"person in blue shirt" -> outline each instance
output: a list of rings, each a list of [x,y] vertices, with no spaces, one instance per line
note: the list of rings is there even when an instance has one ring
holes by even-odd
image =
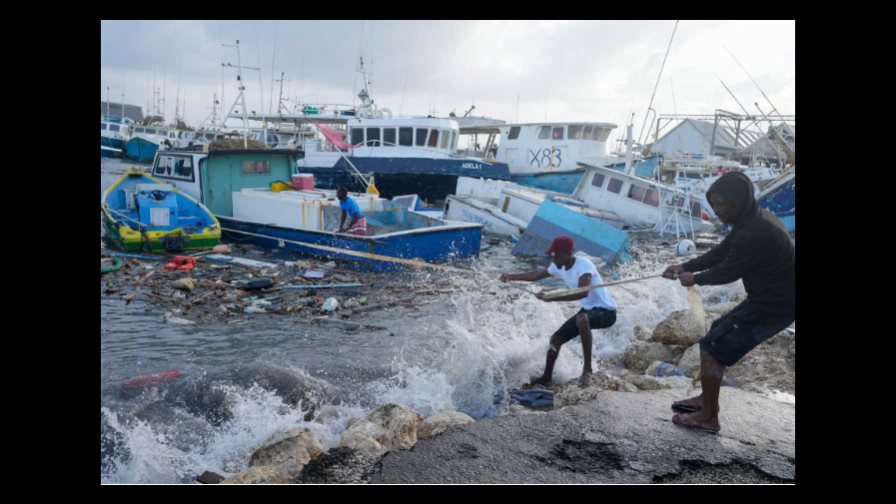
[[[605,329],[615,324],[617,305],[605,288],[595,288],[584,292],[546,299],[542,293],[535,295],[542,301],[580,301],[581,309],[561,326],[551,337],[543,374],[530,379],[530,385],[551,385],[554,365],[562,345],[580,335],[584,360],[582,373],[578,382],[581,387],[590,385],[592,373],[591,361],[592,339],[592,329]],[[499,278],[502,282],[511,281],[535,281],[553,276],[561,278],[570,289],[594,285],[602,285],[603,281],[593,262],[586,257],[573,255],[574,241],[566,236],[557,236],[546,253],[552,257],[552,262],[547,268],[521,273],[503,273]]]
[[[340,187],[337,191],[337,198],[339,199],[342,212],[340,226],[338,232],[345,232],[362,236],[366,235],[367,229],[366,219],[363,213],[354,199],[348,196],[348,190],[344,187]],[[344,226],[347,216],[350,218],[348,226]]]

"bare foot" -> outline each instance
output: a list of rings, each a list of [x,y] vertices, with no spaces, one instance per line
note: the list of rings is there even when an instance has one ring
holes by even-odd
[[[584,388],[591,384],[592,371],[588,370],[583,371],[578,382],[579,387]]]
[[[672,422],[679,426],[700,431],[716,434],[720,431],[720,426],[717,417],[709,417],[702,412],[698,412],[687,414],[675,414],[672,419]]]
[[[544,377],[543,375],[537,376],[530,378],[530,386],[540,385],[547,386],[551,386],[552,382],[550,378]]]
[[[690,413],[700,411],[702,408],[702,395],[691,398],[685,399],[686,400],[677,401],[672,404],[672,410],[681,413]]]

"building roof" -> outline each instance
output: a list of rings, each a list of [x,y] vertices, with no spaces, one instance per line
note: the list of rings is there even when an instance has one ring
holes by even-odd
[[[122,114],[122,104],[120,103],[101,101],[101,117],[111,116],[112,117],[120,117]],[[142,122],[143,118],[142,108],[134,105],[124,104],[124,116],[131,119],[136,123]]]

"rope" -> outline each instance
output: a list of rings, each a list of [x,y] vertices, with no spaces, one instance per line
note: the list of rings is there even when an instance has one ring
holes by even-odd
[[[542,298],[547,300],[565,296],[587,292],[593,289],[606,287],[641,281],[662,276],[660,273],[648,276],[595,285],[593,285],[571,289],[555,291],[544,294]]]

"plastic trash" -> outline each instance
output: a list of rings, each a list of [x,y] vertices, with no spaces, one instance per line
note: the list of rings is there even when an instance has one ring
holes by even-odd
[[[326,299],[321,309],[326,312],[334,312],[340,306],[338,301],[335,297],[331,297]]]
[[[672,364],[663,362],[657,366],[655,372],[655,376],[659,377],[676,376],[686,376],[685,372],[680,368]]]

